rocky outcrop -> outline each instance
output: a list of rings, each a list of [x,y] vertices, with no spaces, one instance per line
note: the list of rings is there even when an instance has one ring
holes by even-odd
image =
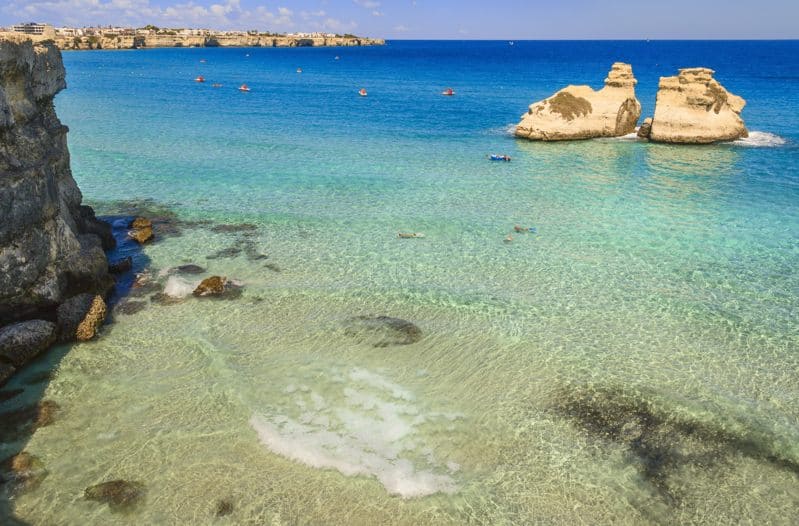
[[[746,103],[743,99],[730,93],[713,78],[714,71],[706,68],[680,69],[678,76],[661,78],[657,96],[655,113],[651,127],[650,139],[657,142],[691,144],[704,144],[734,140],[749,136],[740,114]]]
[[[79,292],[89,291],[96,294],[105,294],[114,283],[108,275],[103,243],[108,244],[107,230],[87,207],[81,207],[82,196],[71,174],[66,137],[67,129],[57,118],[53,104],[53,97],[65,87],[65,73],[59,50],[50,42],[36,43],[20,38],[0,39],[0,219],[0,325],[35,316],[42,310],[50,312],[66,298]]]
[[[517,137],[533,140],[551,141],[623,136],[634,132],[642,109],[635,95],[636,80],[629,64],[615,63],[605,81],[605,86],[597,92],[588,86],[568,86],[548,99],[532,104],[516,128],[515,133]]]
[[[637,137],[642,139],[646,139],[650,138],[653,119],[651,118],[646,118],[643,122],[639,129],[637,133]]]
[[[106,316],[107,308],[103,298],[89,293],[84,293],[70,298],[60,305],[57,310],[57,325],[58,339],[63,342],[91,340],[96,335]]]

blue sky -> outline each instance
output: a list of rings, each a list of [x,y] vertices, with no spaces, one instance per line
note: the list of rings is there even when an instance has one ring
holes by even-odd
[[[275,0],[0,0],[0,25],[8,25],[22,21],[34,21],[77,26],[106,24],[139,26],[149,24],[173,27],[206,27],[218,29],[255,29],[281,32],[304,31],[350,32],[368,36],[391,38],[450,39],[664,39],[726,39],[799,38],[799,0],[546,0]]]

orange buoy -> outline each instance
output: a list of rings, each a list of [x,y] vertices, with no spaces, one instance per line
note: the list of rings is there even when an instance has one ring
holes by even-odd
[[[367,91],[364,88],[360,89],[359,92],[358,92],[360,96],[365,97],[368,95]]]

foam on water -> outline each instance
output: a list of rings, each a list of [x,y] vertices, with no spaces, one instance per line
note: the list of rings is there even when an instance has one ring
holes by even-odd
[[[424,435],[443,425],[446,430],[451,430],[454,422],[462,418],[460,414],[423,411],[410,391],[378,374],[361,368],[353,368],[326,397],[304,385],[289,384],[283,391],[291,402],[278,413],[253,415],[250,420],[262,443],[273,452],[314,468],[334,469],[348,476],[364,475],[376,477],[389,493],[407,498],[420,497],[437,493],[453,493],[458,489],[452,475],[462,468],[454,461],[438,462]]]
[[[736,145],[750,147],[775,147],[785,145],[787,141],[783,138],[775,134],[767,132],[750,131],[748,137],[731,142]]]
[[[185,298],[192,294],[192,293],[200,282],[192,283],[176,276],[170,276],[166,282],[164,289],[164,294],[174,298]]]

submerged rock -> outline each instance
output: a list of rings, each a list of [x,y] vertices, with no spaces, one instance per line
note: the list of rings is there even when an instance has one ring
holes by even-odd
[[[0,461],[0,484],[12,484],[12,493],[20,493],[34,489],[39,486],[48,473],[43,464],[39,458],[24,451]]]
[[[406,320],[385,316],[358,316],[347,321],[345,334],[357,338],[361,341],[367,342],[378,348],[399,345],[408,345],[419,341],[422,337],[422,330],[414,324]]]
[[[129,510],[136,506],[145,496],[146,489],[143,483],[135,482],[131,482],[123,480],[115,480],[105,482],[86,488],[84,494],[85,499],[107,504],[111,510],[116,512]]]
[[[145,301],[127,300],[116,306],[114,310],[118,313],[124,315],[132,315],[137,313],[145,309],[147,305]]]
[[[201,274],[206,271],[203,267],[193,264],[187,264],[176,267],[176,271],[181,274]]]
[[[704,144],[722,141],[729,141],[747,137],[748,132],[740,115],[746,103],[744,99],[730,93],[713,78],[714,71],[707,68],[689,68],[680,70],[677,76],[661,78],[657,96],[655,112],[651,128],[650,140],[658,142],[692,144]]]
[[[221,517],[229,515],[233,512],[234,507],[232,502],[228,499],[222,499],[216,502],[215,517]]]
[[[144,244],[152,240],[154,236],[152,227],[147,227],[143,228],[137,229],[129,231],[129,236],[134,240],[140,244]]]
[[[210,228],[212,232],[219,233],[231,233],[252,232],[257,230],[257,225],[249,223],[242,223],[240,224],[228,224],[216,225]]]
[[[0,386],[4,384],[11,378],[16,371],[16,368],[7,363],[0,362]],[[0,396],[0,401],[2,401],[2,396]]]
[[[633,133],[641,112],[641,107],[635,95],[636,82],[630,64],[614,63],[603,88],[597,92],[588,86],[568,86],[548,99],[532,104],[516,128],[515,133],[517,137],[533,140],[551,141],[585,139],[600,137],[617,137]]]
[[[52,322],[40,320],[34,320],[12,324],[0,329],[0,362],[5,361],[18,368],[26,363],[43,351],[49,348],[56,341],[56,325]]]
[[[0,421],[3,425],[0,428],[0,442],[9,442],[19,440],[39,428],[51,425],[55,420],[60,408],[56,402],[49,400],[45,400],[34,405],[28,406],[5,412],[0,413]]]
[[[115,274],[119,274],[130,271],[132,268],[132,258],[133,257],[129,256],[119,260],[109,263],[109,272]]]

